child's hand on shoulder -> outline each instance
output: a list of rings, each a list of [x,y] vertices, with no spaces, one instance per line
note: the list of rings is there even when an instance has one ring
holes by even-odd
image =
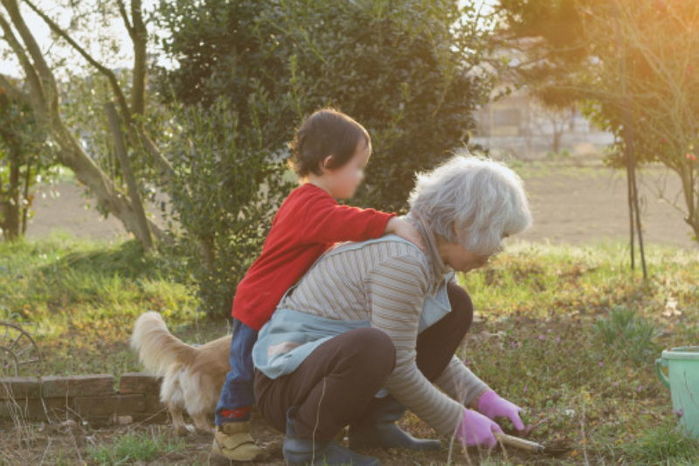
[[[413,243],[421,249],[421,250],[426,251],[426,247],[420,234],[415,227],[405,220],[396,217],[392,217],[388,222],[385,234],[395,234]]]

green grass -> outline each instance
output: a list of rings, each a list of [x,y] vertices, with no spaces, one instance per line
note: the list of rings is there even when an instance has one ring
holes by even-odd
[[[176,329],[183,328],[192,337],[209,338],[199,333],[209,324],[198,320],[204,315],[197,311],[198,304],[192,287],[173,281],[168,273],[169,261],[156,255],[145,255],[135,240],[112,244],[79,240],[63,235],[58,235],[42,241],[24,241],[11,244],[0,243],[0,319],[22,325],[37,341],[46,359],[42,367],[27,367],[23,373],[37,372],[54,374],[107,372],[116,374],[139,369],[136,358],[128,348],[128,338],[135,319],[145,310],[155,310],[162,313],[170,326]],[[225,322],[217,324],[225,330]]]
[[[511,245],[505,254],[495,258],[489,266],[460,278],[462,282],[472,293],[476,307],[484,318],[501,319],[517,314],[540,318],[553,315],[569,314],[590,315],[608,311],[616,305],[632,302],[635,309],[640,306],[643,310],[660,309],[659,315],[669,297],[678,298],[678,308],[688,307],[696,311],[699,286],[694,278],[699,270],[699,252],[686,251],[669,247],[649,247],[647,259],[651,280],[643,285],[637,275],[633,277],[628,266],[628,253],[625,247],[614,243],[578,247],[554,245],[545,245],[519,242]]]
[[[110,443],[88,448],[88,455],[92,461],[100,465],[112,465],[131,464],[139,462],[149,462],[158,459],[165,455],[183,450],[185,447],[184,441],[180,439],[174,440],[170,439],[163,435],[143,433],[127,433]]]
[[[517,243],[487,268],[459,277],[473,298],[477,314],[484,322],[475,325],[460,354],[477,374],[497,391],[525,408],[528,423],[536,427],[529,436],[547,445],[562,447],[566,452],[554,462],[581,463],[586,455],[593,462],[621,462],[627,464],[648,464],[674,452],[672,458],[684,458],[682,450],[692,454],[696,441],[673,442],[673,436],[653,435],[659,425],[674,425],[669,391],[656,379],[653,362],[662,348],[699,343],[699,252],[660,247],[649,247],[649,262],[652,278],[646,283],[629,271],[627,254],[623,246],[608,244],[586,247],[554,246]],[[668,299],[676,300],[680,314],[665,312]],[[649,453],[651,444],[657,453]]]
[[[581,247],[513,243],[486,268],[458,277],[473,299],[478,318],[459,352],[475,373],[506,398],[525,407],[525,419],[535,429],[527,436],[559,452],[542,458],[495,454],[483,464],[582,464],[586,457],[591,464],[692,464],[699,448],[675,430],[669,391],[656,379],[653,363],[662,348],[699,343],[699,252],[649,245],[648,260],[651,279],[645,283],[628,269],[628,253],[623,245],[610,243]],[[227,322],[206,320],[198,311],[193,286],[175,282],[168,271],[173,265],[164,257],[143,255],[135,242],[111,244],[86,242],[60,236],[42,241],[0,245],[0,318],[20,323],[33,333],[47,358],[46,365],[34,369],[53,374],[106,372],[116,374],[141,369],[127,344],[133,322],[140,313],[151,308],[164,314],[173,332],[188,341],[203,342],[227,332]],[[146,461],[147,454],[162,455],[168,449],[156,440],[134,436],[91,450],[92,462]],[[434,435],[425,425],[409,416],[403,422],[418,436]],[[676,302],[677,312],[668,312],[668,301]]]
[[[636,462],[648,465],[663,465],[667,464],[680,465],[695,465],[699,459],[699,442],[688,439],[673,423],[666,422],[659,426],[652,427],[628,444],[624,446],[623,450],[628,457]]]

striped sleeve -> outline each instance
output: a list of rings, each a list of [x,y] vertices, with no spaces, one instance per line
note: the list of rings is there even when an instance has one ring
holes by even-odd
[[[372,269],[367,278],[367,287],[371,313],[371,323],[372,327],[382,330],[391,338],[396,350],[396,365],[386,384],[388,390],[397,400],[440,433],[446,435],[452,435],[463,415],[463,406],[450,398],[435,387],[419,370],[416,363],[416,342],[420,315],[424,298],[429,286],[427,279],[429,275],[427,263],[414,256],[405,254],[387,258]]]
[[[464,405],[469,406],[480,394],[489,389],[490,387],[468,369],[468,367],[455,356],[453,356],[446,368],[434,382],[450,396]]]

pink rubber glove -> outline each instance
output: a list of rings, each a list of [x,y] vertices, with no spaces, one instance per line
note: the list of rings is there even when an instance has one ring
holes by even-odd
[[[509,418],[513,425],[519,432],[525,429],[525,427],[519,415],[521,408],[518,406],[502,398],[493,390],[488,390],[480,396],[477,407],[478,411],[493,420],[497,417],[504,417]]]
[[[469,409],[465,409],[463,418],[461,423],[457,429],[456,434],[457,439],[465,446],[477,446],[484,445],[491,449],[497,444],[497,440],[494,434],[502,431],[498,424],[494,422],[490,419],[474,410]]]

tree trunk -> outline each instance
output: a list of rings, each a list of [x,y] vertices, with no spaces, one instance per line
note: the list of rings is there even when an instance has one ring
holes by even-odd
[[[56,122],[52,134],[61,149],[59,156],[62,163],[72,169],[79,181],[89,187],[99,203],[122,222],[126,229],[138,238],[141,225],[141,218],[133,208],[130,201],[103,172],[85,152],[61,122]],[[162,232],[152,221],[145,219],[150,231],[158,238],[163,238]],[[148,248],[148,244],[143,244],[144,248]]]
[[[10,156],[10,166],[8,196],[6,203],[4,225],[4,233],[5,239],[10,241],[18,239],[20,235],[20,213],[21,209],[20,198],[20,175],[21,155],[16,148],[10,148],[9,154]]]
[[[624,125],[623,130],[624,148],[629,190],[629,205],[631,209],[631,226],[631,231],[635,228],[638,241],[643,278],[645,280],[648,278],[647,267],[645,255],[645,251],[640,213],[640,207],[638,193],[637,172],[634,135],[630,123],[631,119],[626,106],[625,113],[626,122]],[[632,269],[634,264],[633,251],[633,243],[631,248],[632,258]],[[633,241],[633,232],[630,239]]]
[[[551,150],[552,149],[552,154],[558,154],[560,150],[561,146],[561,140],[563,131],[558,129],[554,127]]]
[[[635,210],[633,200],[633,191],[631,169],[627,154],[625,154],[625,161],[627,185],[627,198],[629,218],[629,241],[630,251],[631,269],[635,270],[635,220],[634,216]]]
[[[152,243],[151,234],[136,180],[134,176],[128,156],[118,115],[114,105],[111,101],[105,104],[105,108],[115,144],[114,149],[119,160],[123,175],[127,183],[128,191],[132,206],[137,222],[137,228],[136,233],[139,240],[145,249],[152,249]]]
[[[145,112],[145,93],[147,77],[147,65],[146,61],[147,57],[146,49],[147,41],[147,30],[142,15],[141,0],[131,0],[131,8],[132,24],[128,28],[132,41],[134,53],[134,64],[132,78],[132,86],[131,111],[136,115],[143,115]]]
[[[695,180],[693,174],[693,168],[690,161],[686,165],[682,165],[677,171],[681,181],[683,194],[687,208],[687,216],[684,220],[693,229],[695,241],[699,242],[699,190],[696,189],[695,184]]]
[[[28,218],[28,213],[32,203],[30,202],[29,192],[31,181],[32,159],[31,161],[31,157],[25,164],[25,171],[23,191],[22,197],[24,201],[24,205],[22,206],[21,219],[21,235],[24,236],[26,235],[27,224]]]

